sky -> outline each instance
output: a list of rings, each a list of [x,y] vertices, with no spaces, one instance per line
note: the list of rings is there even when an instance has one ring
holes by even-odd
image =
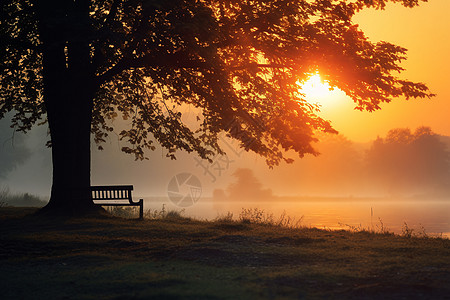
[[[382,105],[382,110],[370,113],[355,111],[353,101],[338,91],[323,93],[321,117],[329,120],[340,133],[343,147],[347,147],[346,139],[361,144],[368,143],[380,136],[385,136],[390,129],[407,127],[414,129],[419,126],[429,126],[438,134],[450,136],[450,122],[448,118],[450,110],[450,88],[448,72],[450,68],[450,35],[449,0],[431,0],[419,7],[410,9],[394,4],[389,5],[385,11],[365,10],[356,16],[355,21],[372,41],[388,41],[408,49],[408,60],[401,65],[406,69],[399,77],[414,81],[426,83],[437,96],[430,100],[422,99],[412,100],[396,99],[391,103]],[[325,182],[333,186],[342,194],[348,195],[352,193],[351,188],[327,174],[326,170],[319,169],[316,160],[330,161],[332,157],[343,165],[336,163],[333,167],[340,170],[350,158],[345,152],[340,154],[326,152],[319,158],[308,157],[297,161],[291,165],[283,165],[272,170],[268,169],[262,158],[237,150],[233,144],[229,144],[228,157],[216,157],[213,165],[209,166],[195,157],[182,153],[178,155],[178,160],[174,161],[164,158],[165,150],[159,149],[149,154],[149,161],[137,162],[132,157],[120,152],[121,144],[113,138],[105,146],[106,151],[98,152],[93,145],[92,185],[133,184],[137,195],[166,195],[168,182],[177,174],[185,172],[191,173],[198,177],[203,187],[203,195],[208,196],[220,189],[225,191],[237,178],[232,175],[241,169],[251,169],[261,191],[269,191],[277,195],[298,195],[323,193],[319,186]],[[24,137],[16,135],[14,147],[9,146],[9,138],[13,134],[0,123],[2,143],[0,154],[6,157],[1,151],[15,151],[21,154],[15,166],[9,163],[7,172],[0,172],[0,185],[8,185],[12,191],[28,192],[46,197],[49,195],[51,183],[51,161],[50,152],[44,145],[47,138],[46,128],[37,128]],[[355,186],[353,182],[348,182],[348,186]],[[312,180],[321,181],[314,184]]]
[[[424,82],[437,96],[429,100],[424,99],[406,100],[399,98],[388,104],[382,105],[382,109],[373,113],[354,111],[352,101],[344,95],[334,97],[332,103],[323,107],[321,116],[331,121],[339,132],[352,140],[359,142],[367,142],[374,139],[379,135],[384,136],[391,128],[430,126],[435,132],[445,135],[450,135],[450,124],[448,117],[450,110],[450,82],[448,72],[450,68],[450,19],[448,15],[450,8],[450,0],[431,0],[427,3],[423,3],[418,7],[410,9],[397,4],[389,4],[385,11],[369,10],[363,10],[354,19],[372,42],[385,41],[404,47],[408,49],[407,60],[401,64],[406,70],[398,76],[416,82]]]

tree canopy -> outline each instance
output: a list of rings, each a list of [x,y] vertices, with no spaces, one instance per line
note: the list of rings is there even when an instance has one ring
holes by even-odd
[[[435,192],[448,192],[448,184],[450,177],[450,154],[445,144],[439,135],[435,134],[429,127],[419,127],[413,132],[407,128],[398,128],[390,130],[385,138],[380,137],[374,141],[371,147],[367,153],[367,170],[369,170],[374,181],[380,183],[390,192],[394,194],[406,191]]]
[[[217,134],[225,129],[232,138],[238,139],[246,150],[251,150],[265,157],[270,167],[286,159],[284,153],[291,149],[301,156],[308,153],[317,154],[312,145],[315,130],[334,132],[330,123],[317,116],[317,108],[304,100],[298,89],[298,82],[318,70],[323,78],[349,95],[356,102],[356,108],[372,111],[380,108],[380,103],[390,101],[395,97],[432,97],[425,84],[411,82],[397,77],[396,73],[403,70],[398,64],[406,58],[406,49],[386,42],[371,43],[351,18],[364,7],[384,8],[387,2],[398,2],[408,7],[417,6],[420,0],[357,0],[353,1],[313,0],[244,0],[196,0],[137,0],[13,1],[1,3],[0,48],[0,118],[8,111],[14,111],[13,126],[24,132],[44,117],[50,106],[45,104],[46,86],[45,49],[53,49],[53,72],[75,84],[81,75],[90,87],[74,84],[78,89],[93,89],[91,129],[97,142],[101,143],[112,129],[109,120],[121,116],[130,120],[130,127],[120,132],[120,137],[130,143],[123,150],[143,159],[145,149],[154,149],[154,141],[167,148],[172,158],[177,149],[195,152],[205,159],[221,151]],[[183,103],[202,110],[202,116],[194,126],[183,123],[178,108]],[[89,54],[89,61],[85,62],[77,54],[83,46]],[[68,115],[74,107],[67,107]]]

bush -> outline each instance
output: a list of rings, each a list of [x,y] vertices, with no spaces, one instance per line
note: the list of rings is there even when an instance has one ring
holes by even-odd
[[[137,207],[113,206],[104,206],[105,210],[112,215],[123,218],[137,218],[139,215],[139,208]]]
[[[164,203],[161,210],[159,211],[155,209],[154,210],[150,209],[144,212],[144,218],[147,219],[190,219],[183,216],[185,210],[183,209],[179,211],[173,210],[166,210],[165,205]]]
[[[21,207],[43,207],[47,202],[43,200],[39,197],[28,193],[16,194],[11,194],[8,187],[2,187],[0,190],[0,207],[10,206]]]
[[[261,209],[256,208],[248,209],[243,208],[239,216],[239,220],[241,223],[248,224],[252,223],[255,224],[259,224],[276,226],[288,228],[300,228],[303,226],[301,225],[303,218],[303,216],[297,220],[294,218],[287,215],[285,210],[277,220],[272,213],[268,213]]]

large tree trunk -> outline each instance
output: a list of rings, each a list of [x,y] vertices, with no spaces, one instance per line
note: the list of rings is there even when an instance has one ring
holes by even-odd
[[[52,148],[53,175],[51,196],[50,201],[45,210],[52,210],[60,214],[76,215],[83,214],[94,209],[90,194],[90,172],[91,168],[90,145],[91,107],[90,103],[93,99],[82,91],[84,87],[81,84],[78,88],[72,84],[65,84],[66,91],[60,91],[60,97],[47,101],[53,104],[47,105],[49,126],[50,129]]]
[[[90,211],[96,211],[90,192],[90,141],[93,99],[95,92],[94,73],[90,62],[89,27],[89,0],[62,0],[57,2],[42,0],[38,2],[39,26],[39,32],[43,48],[43,66],[44,102],[46,107],[51,139],[52,149],[53,175],[51,197],[48,205],[43,208],[42,212],[53,212],[57,215],[82,215]]]

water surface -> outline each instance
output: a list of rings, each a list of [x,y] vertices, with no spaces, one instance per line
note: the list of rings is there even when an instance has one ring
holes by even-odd
[[[330,229],[349,229],[353,227],[369,229],[379,231],[383,228],[396,233],[400,233],[407,228],[413,229],[415,233],[424,233],[450,237],[450,201],[438,200],[430,200],[426,201],[414,200],[379,199],[362,199],[344,198],[340,199],[312,198],[277,198],[272,201],[257,202],[253,201],[215,201],[211,199],[201,198],[191,206],[183,208],[175,205],[166,197],[155,198],[148,196],[145,200],[145,209],[161,210],[164,204],[165,210],[183,210],[185,216],[211,220],[225,215],[229,212],[233,214],[233,219],[238,219],[242,209],[258,209],[271,214],[277,219],[284,213],[298,221],[301,217],[301,224],[305,226]]]

